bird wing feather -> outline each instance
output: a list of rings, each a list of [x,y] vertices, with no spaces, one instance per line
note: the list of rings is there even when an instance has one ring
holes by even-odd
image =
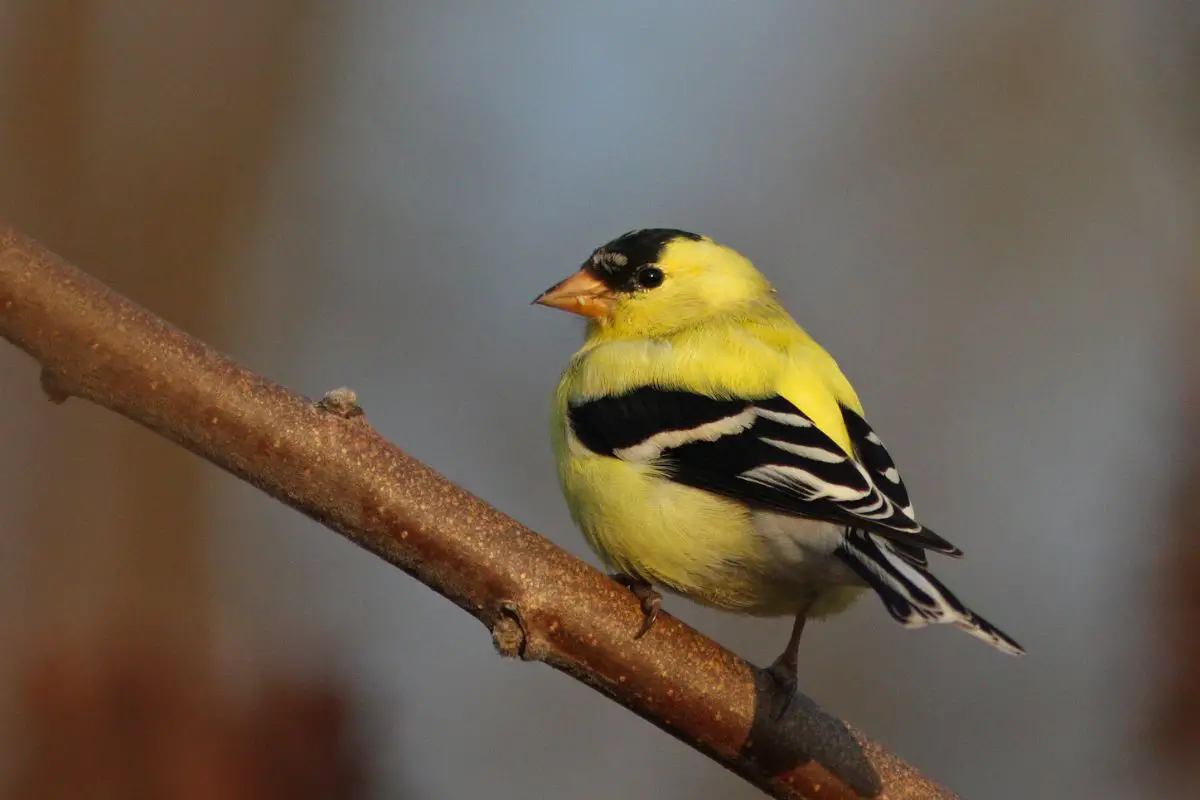
[[[844,450],[793,403],[780,395],[755,399],[713,397],[684,390],[644,386],[633,390],[568,404],[568,417],[572,432],[582,445],[595,453],[635,463],[655,464],[668,479],[740,501],[751,507],[836,523],[870,532],[896,543],[906,558],[923,558],[922,549],[961,556],[957,548],[913,519],[902,482],[887,480],[895,469],[889,456],[865,423],[848,426],[860,461]],[[862,446],[855,440],[855,430],[861,432]]]

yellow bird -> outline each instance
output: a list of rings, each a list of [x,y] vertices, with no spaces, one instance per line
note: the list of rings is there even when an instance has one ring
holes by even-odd
[[[796,617],[790,640],[769,671],[788,693],[796,689],[797,650],[805,622],[844,610],[868,588],[878,593],[891,615],[907,628],[949,622],[1009,654],[1025,652],[1015,641],[969,609],[929,572],[926,550],[957,557],[961,551],[917,521],[904,484],[886,448],[867,421],[857,395],[833,359],[784,310],[767,280],[743,255],[706,237],[674,229],[637,229],[595,250],[579,270],[534,301],[588,318],[586,343],[571,359],[556,390],[552,436],[560,483],[573,517],[592,548],[641,601],[645,616],[639,638],[653,626],[661,601],[656,586],[716,608],[753,615]]]

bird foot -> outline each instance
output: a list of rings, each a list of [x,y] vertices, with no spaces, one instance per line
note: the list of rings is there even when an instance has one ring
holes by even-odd
[[[778,658],[765,672],[774,680],[781,693],[789,696],[795,694],[798,688],[798,679],[797,668],[795,664]]]
[[[798,689],[798,677],[796,663],[780,656],[770,667],[765,670],[767,674],[777,686],[781,700],[779,707],[775,710],[774,717],[778,720],[786,714]]]
[[[622,573],[618,573],[611,576],[614,580],[627,588],[639,600],[643,614],[643,623],[634,640],[642,638],[652,628],[656,621],[661,607],[661,595],[647,582],[638,578]]]

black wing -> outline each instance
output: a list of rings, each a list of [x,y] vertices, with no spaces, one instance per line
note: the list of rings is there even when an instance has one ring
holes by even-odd
[[[865,419],[857,412],[843,406],[843,418],[858,460],[871,478],[877,489],[885,495],[897,507],[909,517],[916,518],[907,490],[890,454],[877,434]],[[898,552],[913,563],[923,567],[928,565],[924,552],[919,548],[905,546],[899,543],[892,543]]]
[[[843,524],[850,528],[865,530],[907,546],[904,550],[929,549],[958,556],[957,548],[916,522],[893,498],[898,496],[881,491],[867,469],[849,456],[794,405],[781,396],[752,400],[714,398],[685,391],[646,387],[569,406],[569,422],[577,439],[592,452],[637,463],[656,463],[673,481],[714,492],[757,508]]]

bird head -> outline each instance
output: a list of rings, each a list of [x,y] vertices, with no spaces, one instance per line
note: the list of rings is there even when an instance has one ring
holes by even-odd
[[[641,338],[679,329],[719,315],[747,311],[770,300],[772,287],[744,256],[708,238],[678,229],[637,229],[615,239],[594,251],[578,271],[545,292],[533,302],[588,317],[592,333],[611,338]]]

